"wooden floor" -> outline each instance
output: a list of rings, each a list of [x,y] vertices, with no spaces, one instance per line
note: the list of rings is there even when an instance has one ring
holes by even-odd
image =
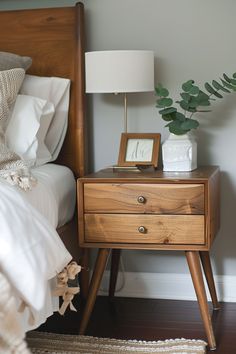
[[[106,297],[98,297],[96,303],[86,334],[101,337],[109,337],[127,339],[152,340],[158,340],[179,338],[206,339],[198,308],[197,302],[191,301],[156,300],[146,299],[122,298],[117,297],[112,302]],[[214,353],[227,354],[236,354],[236,303],[223,303],[220,311],[214,312],[212,318],[217,344],[217,349]],[[48,319],[47,323],[39,328],[41,330],[69,334],[77,334],[83,305],[81,302],[76,304],[76,308],[80,307],[78,313],[68,312],[63,317],[57,314]]]

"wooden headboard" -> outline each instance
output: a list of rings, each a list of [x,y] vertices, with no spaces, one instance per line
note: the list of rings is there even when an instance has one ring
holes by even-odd
[[[76,176],[83,176],[85,168],[84,147],[84,109],[85,105],[84,72],[84,7],[82,3],[77,3],[74,7],[70,7],[6,11],[0,11],[0,51],[6,51],[32,57],[33,63],[28,72],[29,74],[43,76],[56,76],[71,79],[71,87],[68,132],[61,152],[57,162],[70,167]]]

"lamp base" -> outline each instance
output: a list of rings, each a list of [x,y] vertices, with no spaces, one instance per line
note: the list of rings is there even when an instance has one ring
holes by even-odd
[[[106,168],[111,169],[119,171],[131,171],[140,172],[140,169],[136,166],[123,166],[113,165]]]
[[[113,171],[125,171],[140,172],[145,171],[150,169],[153,170],[153,169],[156,170],[156,168],[152,165],[143,165],[131,166],[127,166],[111,165],[113,166],[108,166],[107,169],[113,169]]]

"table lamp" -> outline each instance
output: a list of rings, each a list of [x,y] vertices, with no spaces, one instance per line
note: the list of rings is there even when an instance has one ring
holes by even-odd
[[[114,50],[110,51],[94,51],[85,53],[86,93],[124,93],[124,132],[127,133],[127,93],[136,92],[143,92],[154,91],[154,54],[152,51],[142,50]]]

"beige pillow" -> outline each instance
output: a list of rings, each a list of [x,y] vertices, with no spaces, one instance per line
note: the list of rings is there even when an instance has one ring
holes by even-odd
[[[15,100],[25,75],[25,70],[19,68],[8,70],[0,71],[0,176],[6,179],[9,183],[18,185],[21,188],[26,190],[31,188],[33,179],[31,177],[27,164],[21,160],[19,156],[8,148],[5,142],[5,132],[9,117],[9,111],[11,107]]]
[[[21,68],[25,70],[25,71],[30,67],[32,63],[32,59],[30,57],[24,56],[20,56],[16,54],[7,52],[4,52],[0,51],[0,71],[13,69],[16,68]]]
[[[8,70],[2,71],[0,71],[0,127],[4,132],[6,127],[9,115],[9,111],[16,98],[23,81],[24,80],[25,72],[23,69],[17,68],[15,69]]]

